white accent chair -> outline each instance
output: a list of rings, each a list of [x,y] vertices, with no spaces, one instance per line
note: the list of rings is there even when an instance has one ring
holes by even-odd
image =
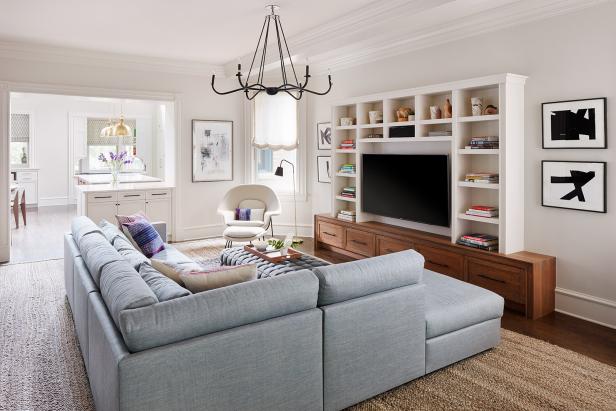
[[[227,242],[226,246],[231,248],[233,241],[244,242],[250,242],[265,235],[266,231],[271,228],[272,235],[273,237],[273,227],[272,216],[280,215],[281,211],[280,202],[275,192],[269,187],[264,185],[251,184],[237,185],[226,193],[217,210],[223,217],[226,228],[223,233],[223,236]],[[264,209],[263,220],[257,220],[245,221],[235,220],[235,208]]]

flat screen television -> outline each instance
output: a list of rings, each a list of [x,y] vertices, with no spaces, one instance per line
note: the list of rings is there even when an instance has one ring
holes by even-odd
[[[361,203],[362,211],[382,216],[446,227],[450,227],[450,172],[448,155],[399,155],[377,154],[363,154],[362,159]]]

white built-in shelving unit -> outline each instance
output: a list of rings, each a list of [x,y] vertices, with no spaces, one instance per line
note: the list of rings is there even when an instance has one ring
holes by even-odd
[[[527,77],[508,73],[490,76],[352,98],[339,102],[332,107],[333,138],[332,143],[332,166],[337,172],[344,163],[356,164],[356,174],[335,173],[332,183],[333,217],[342,209],[355,210],[358,222],[374,220],[375,216],[362,211],[361,202],[361,157],[365,153],[408,154],[448,154],[450,158],[451,180],[451,226],[449,232],[453,243],[462,235],[472,232],[480,232],[499,236],[499,253],[510,253],[524,250],[524,84]],[[486,150],[466,149],[472,137],[499,135],[499,148]],[[489,219],[466,215],[465,211],[474,204],[498,206],[500,217]],[[472,172],[491,172],[499,174],[499,184],[470,183],[464,181],[465,174]],[[490,104],[498,107],[498,114],[471,116],[471,97],[482,97],[484,105]],[[435,105],[443,107],[447,98],[451,101],[453,114],[452,118],[430,119],[429,107]],[[390,128],[397,126],[415,126],[415,137],[390,138]],[[415,112],[415,121],[396,122],[396,110],[401,107],[412,107]],[[369,124],[368,113],[373,110],[383,111],[383,123]],[[341,140],[355,139],[356,150],[338,150]],[[356,199],[350,199],[339,195],[346,186],[356,186]],[[341,127],[340,120],[343,116],[357,119],[355,125]],[[451,136],[429,137],[430,131],[451,131]],[[367,138],[378,133],[383,138]]]

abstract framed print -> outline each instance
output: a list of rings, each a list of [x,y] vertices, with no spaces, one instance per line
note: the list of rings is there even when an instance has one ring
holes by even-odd
[[[332,174],[331,165],[331,156],[317,156],[317,162],[318,182],[325,183],[331,183]]]
[[[227,181],[233,180],[233,121],[205,120],[192,120],[192,182]]]
[[[317,146],[318,150],[327,150],[331,149],[332,130],[330,122],[322,122],[317,124]]]
[[[574,148],[589,149],[602,149],[607,148],[607,135],[606,98],[595,98],[589,99],[542,103],[542,118],[543,140],[542,146],[544,149],[555,148],[570,149]]]
[[[542,206],[588,211],[602,213],[606,213],[606,162],[576,161],[552,161],[544,160],[542,164]]]

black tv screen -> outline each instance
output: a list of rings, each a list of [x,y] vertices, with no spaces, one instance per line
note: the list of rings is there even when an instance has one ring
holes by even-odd
[[[362,211],[382,216],[401,219],[433,225],[450,227],[450,196],[449,159],[447,155],[403,155],[363,154],[362,159],[362,184],[361,188]]]

